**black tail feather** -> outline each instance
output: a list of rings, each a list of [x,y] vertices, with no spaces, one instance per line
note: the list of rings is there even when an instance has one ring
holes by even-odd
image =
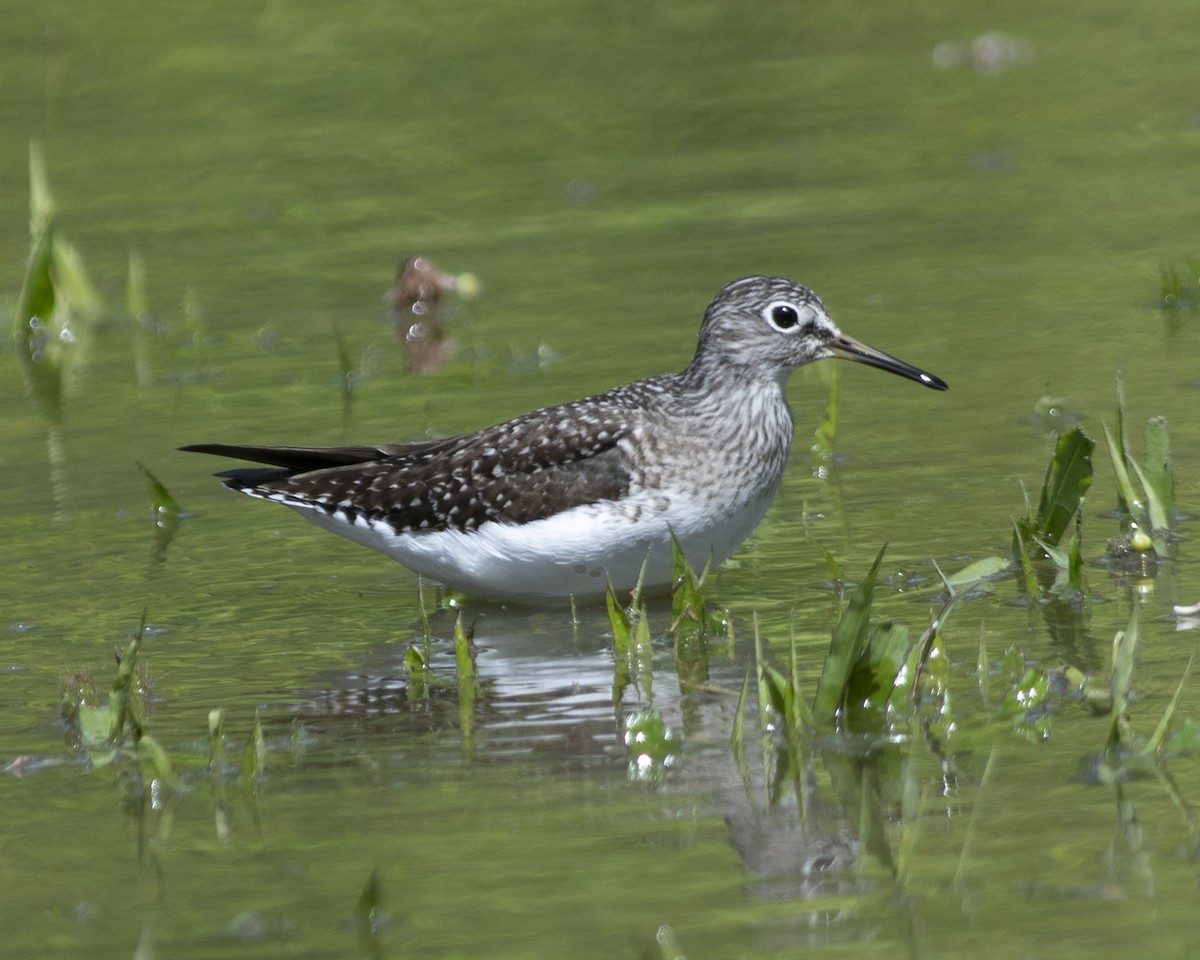
[[[382,459],[388,455],[388,451],[377,447],[367,446],[322,448],[220,444],[195,444],[180,447],[180,451],[195,452],[228,457],[283,468],[285,472],[270,471],[280,476],[332,467],[349,465]],[[219,475],[228,477],[249,472],[233,470]],[[264,471],[249,471],[264,475]]]

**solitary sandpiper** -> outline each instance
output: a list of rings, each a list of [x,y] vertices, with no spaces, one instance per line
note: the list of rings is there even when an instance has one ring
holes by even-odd
[[[670,539],[672,531],[695,567],[725,560],[758,524],[780,486],[794,430],[784,388],[791,371],[814,360],[835,357],[876,366],[942,391],[948,387],[941,379],[844,335],[831,320],[822,301],[804,285],[778,277],[756,276],[735,280],[720,291],[706,310],[694,358],[684,371],[637,381],[589,398],[536,411],[467,435],[425,442],[322,448],[198,444],[181,448],[271,465],[222,473],[226,487],[292,507],[323,528],[380,551],[425,576],[477,597],[535,602],[601,594],[609,581],[617,589],[633,587],[644,567],[644,587],[668,586],[672,578]]]

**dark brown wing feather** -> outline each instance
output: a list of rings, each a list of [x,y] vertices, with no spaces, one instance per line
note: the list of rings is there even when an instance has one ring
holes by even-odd
[[[242,458],[280,468],[275,470],[238,469],[222,474],[228,486],[298,506],[313,506],[352,522],[359,517],[387,524],[397,531],[471,530],[488,521],[520,524],[542,519],[571,507],[620,498],[630,489],[630,467],[618,444],[626,427],[618,409],[599,417],[594,407],[581,417],[574,405],[541,411],[465,436],[424,443],[332,448],[266,447],[208,444],[192,445],[180,449]]]

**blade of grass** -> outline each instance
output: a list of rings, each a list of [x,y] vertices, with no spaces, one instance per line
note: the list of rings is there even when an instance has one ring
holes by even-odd
[[[751,782],[746,756],[745,739],[745,711],[748,698],[751,664],[747,663],[739,696],[731,736],[731,747],[733,751],[737,767],[745,786],[749,791]]]
[[[1155,754],[1159,752],[1171,725],[1195,658],[1195,654],[1193,652],[1186,664],[1171,700],[1145,748],[1145,754]]]
[[[144,608],[137,632],[130,641],[121,657],[110,693],[111,725],[109,730],[108,739],[116,747],[123,741],[126,722],[136,723],[137,718],[133,717],[130,702],[137,658],[144,635],[146,620],[146,608]]]
[[[209,749],[209,773],[213,799],[215,833],[219,841],[228,843],[230,832],[227,811],[225,786],[224,717],[221,707],[210,710],[208,717]]]
[[[13,316],[12,332],[19,365],[29,391],[44,418],[52,425],[61,424],[63,387],[61,370],[52,356],[46,353],[48,334],[46,327],[56,306],[56,291],[52,273],[52,226],[48,223],[42,232],[34,236],[32,249]]]
[[[1131,734],[1127,712],[1133,673],[1135,654],[1139,639],[1139,611],[1135,604],[1126,630],[1117,634],[1114,640],[1113,662],[1110,680],[1112,711],[1106,746],[1106,751],[1111,752],[1122,744],[1127,745]]]
[[[1146,447],[1144,481],[1150,502],[1149,509],[1153,528],[1163,530],[1168,529],[1174,497],[1174,479],[1171,464],[1170,446],[1166,419],[1162,416],[1149,418],[1146,427]]]
[[[463,627],[461,611],[455,623],[454,642],[456,673],[461,739],[464,758],[470,758],[474,753],[475,706],[477,689],[477,675],[472,633]]]
[[[834,459],[834,446],[836,438],[840,405],[838,367],[835,365],[830,367],[830,388],[824,414],[816,429],[810,451],[810,460],[813,476],[825,477]]]
[[[1114,473],[1118,495],[1118,506],[1125,513],[1136,516],[1144,509],[1143,505],[1130,477],[1127,467],[1125,455],[1105,423],[1103,427],[1107,446]]]

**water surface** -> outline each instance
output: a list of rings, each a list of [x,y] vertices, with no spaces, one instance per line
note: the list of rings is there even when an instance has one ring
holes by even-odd
[[[1197,256],[1196,8],[1183,2],[1091,5],[1087,14],[1028,2],[989,12],[943,2],[893,6],[676,4],[364,4],[347,11],[307,2],[149,10],[121,1],[12,12],[3,48],[0,295],[14,303],[26,254],[28,137],[42,141],[63,233],[77,246],[108,307],[89,340],[51,462],[47,427],[23,389],[11,347],[0,354],[4,588],[0,605],[0,764],[33,757],[0,780],[0,926],[13,956],[244,955],[371,955],[353,927],[354,907],[373,870],[382,890],[382,951],[389,956],[673,956],[654,939],[665,924],[688,957],[762,957],[822,953],[1021,956],[1180,954],[1194,938],[1195,852],[1190,820],[1200,778],[1189,755],[1114,790],[1086,776],[1108,724],[1063,696],[1047,740],[1032,738],[1001,710],[1003,652],[1106,674],[1113,634],[1143,607],[1133,723],[1148,735],[1175,689],[1196,635],[1175,629],[1171,604],[1200,599],[1188,519],[1152,585],[1139,591],[1090,565],[1093,606],[1065,632],[1022,605],[1011,578],[958,608],[946,629],[958,729],[938,750],[918,738],[896,748],[908,815],[897,813],[889,843],[912,845],[902,880],[854,849],[856,831],[818,763],[807,836],[793,806],[770,810],[758,779],[747,794],[728,744],[755,619],[777,652],[796,634],[805,688],[812,691],[840,602],[814,538],[856,579],[888,541],[876,614],[923,629],[943,569],[1009,549],[1012,518],[1041,481],[1055,425],[1032,417],[1039,398],[1056,398],[1099,439],[1122,371],[1135,450],[1147,416],[1168,417],[1181,509],[1200,503],[1196,317],[1154,310],[1162,268]],[[681,690],[667,641],[657,643],[653,687],[614,703],[609,626],[601,612],[465,606],[476,631],[481,687],[469,736],[452,686],[417,704],[405,696],[403,655],[421,635],[416,576],[279,510],[225,494],[207,475],[217,462],[172,452],[186,442],[364,443],[449,434],[687,364],[703,307],[725,281],[749,273],[786,273],[816,288],[847,332],[947,379],[944,396],[866,368],[842,366],[838,458],[827,478],[813,477],[807,447],[828,395],[828,364],[792,378],[797,437],[789,478],[761,528],[708,588],[733,621],[734,646],[713,640],[708,692]],[[155,693],[148,729],[180,766],[185,787],[169,809],[148,809],[114,769],[87,770],[63,742],[59,680],[86,666],[102,691],[144,608],[152,629],[142,653]],[[383,301],[397,258],[416,252],[482,279],[482,295],[453,309],[454,356],[432,376],[408,375]],[[224,708],[231,761],[238,761],[258,710],[268,748],[266,777],[253,797],[230,769],[227,839],[216,831],[205,741],[208,710]],[[652,703],[680,738],[680,752],[647,782],[630,772],[624,716]],[[1084,554],[1094,562],[1116,530],[1112,476],[1101,448],[1084,521]],[[122,298],[130,251],[144,260],[153,321],[140,374]],[[150,501],[136,462],[147,465],[191,514],[157,559]],[[454,607],[431,589],[434,662],[452,685]],[[355,366],[353,403],[343,406],[335,329]],[[994,670],[986,697],[974,673],[981,627]],[[1189,688],[1178,713],[1195,718],[1200,701]]]

